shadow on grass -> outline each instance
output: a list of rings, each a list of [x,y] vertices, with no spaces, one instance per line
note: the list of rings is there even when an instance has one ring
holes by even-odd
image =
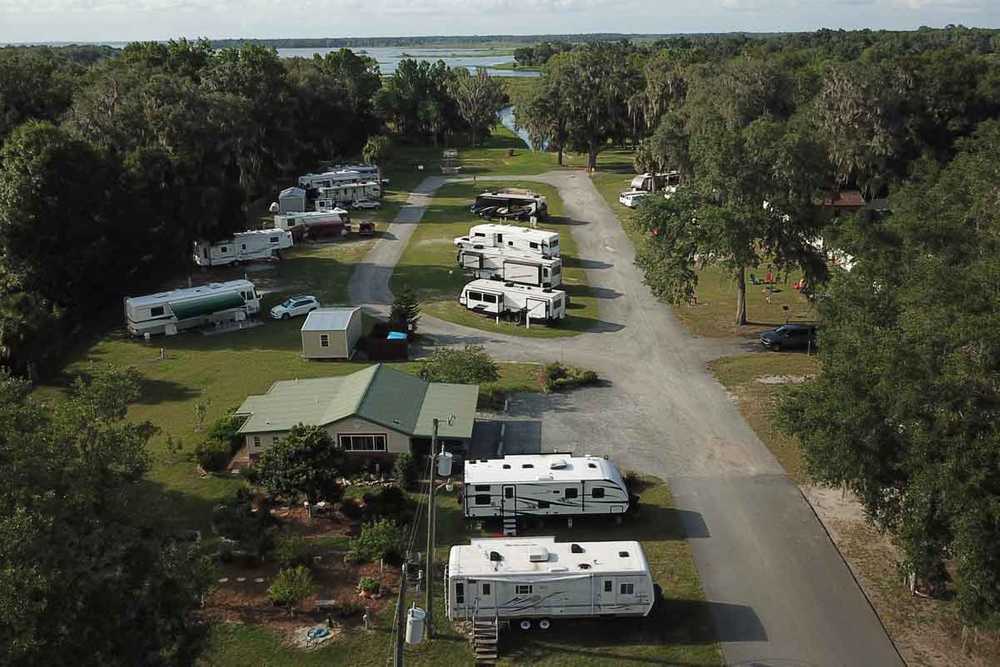
[[[563,257],[562,260],[563,266],[567,268],[581,268],[587,270],[596,270],[612,268],[615,265],[598,260],[584,259],[577,257]]]

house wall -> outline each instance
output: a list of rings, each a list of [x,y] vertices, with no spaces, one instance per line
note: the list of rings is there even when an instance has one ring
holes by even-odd
[[[390,458],[398,454],[411,452],[410,437],[404,434],[367,421],[356,417],[350,417],[326,426],[326,430],[339,446],[339,434],[385,435],[386,440],[387,452],[345,452],[349,456],[353,457],[382,458]],[[287,431],[250,434],[245,435],[245,441],[251,461],[257,458],[275,444],[275,438],[281,439],[287,435]],[[259,439],[259,445],[255,439]]]

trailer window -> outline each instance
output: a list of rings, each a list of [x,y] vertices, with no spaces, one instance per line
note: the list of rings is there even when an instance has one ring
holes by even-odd
[[[475,491],[490,491],[491,489],[490,485],[475,485]]]
[[[491,504],[491,499],[490,495],[486,494],[481,494],[475,496],[474,504],[478,506],[489,505]]]
[[[485,583],[485,582],[481,584],[482,588],[481,593],[482,591],[482,595],[490,595],[491,593],[491,584],[489,583]]]
[[[323,348],[329,347],[329,335],[325,334],[321,334],[320,337],[320,343],[321,347],[325,347]]]
[[[538,509],[546,509],[550,507],[550,503],[547,501],[538,500],[540,501],[537,501],[537,505]]]
[[[223,246],[220,250],[221,253],[226,253],[228,252],[228,248],[227,246]]]
[[[455,586],[456,604],[464,604],[464,583],[456,583]]]
[[[625,595],[634,595],[634,584],[630,583],[621,583],[620,586],[620,594]]]
[[[544,277],[548,277],[550,274],[549,269],[547,268],[543,268],[543,275]]]
[[[578,489],[574,488],[566,488],[564,498],[576,498],[578,495]]]
[[[484,293],[481,300],[487,303],[497,303],[497,299],[496,295],[492,294],[488,294]]]
[[[241,244],[241,250],[246,250],[246,244],[245,243]]]
[[[485,237],[486,235],[485,233],[477,232],[476,231],[473,235],[473,236],[478,237]]]
[[[560,275],[561,271],[561,267],[558,265],[556,265],[552,267],[552,271],[551,271],[553,276],[558,275]]]
[[[609,593],[613,591],[613,582],[610,580],[605,580],[604,583],[604,592]]]
[[[539,248],[539,244],[535,242],[529,242],[529,247],[532,249],[537,249]]]
[[[531,585],[516,585],[516,593],[520,595],[531,594],[533,589]]]
[[[514,490],[512,487],[508,487],[504,489],[504,497],[508,499],[509,499],[513,498]]]
[[[467,299],[473,301],[483,301],[483,295],[478,292],[469,291],[467,294]]]
[[[163,316],[165,312],[164,307],[154,307],[150,309],[150,317],[156,317]]]
[[[603,498],[605,495],[605,490],[602,488],[594,488],[591,493],[593,498]]]
[[[278,243],[279,241],[279,237],[277,236],[270,236],[269,239],[270,243]]]

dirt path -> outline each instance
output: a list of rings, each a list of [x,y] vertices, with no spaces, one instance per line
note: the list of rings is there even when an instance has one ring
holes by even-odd
[[[902,664],[878,619],[807,502],[704,367],[708,360],[736,350],[736,345],[692,338],[648,289],[634,263],[634,251],[616,217],[584,173],[569,171],[489,180],[536,180],[558,187],[591,285],[598,288],[600,324],[592,332],[573,338],[549,340],[518,338],[461,327],[424,316],[420,329],[441,344],[479,343],[500,359],[545,361],[558,360],[594,369],[610,384],[573,393],[572,399],[535,395],[520,396],[513,408],[526,416],[537,416],[534,435],[542,449],[612,455],[621,466],[654,474],[668,480],[685,525],[728,664],[836,665],[891,665]],[[353,303],[385,304],[392,300],[387,282],[404,246],[381,248],[381,240],[352,278],[350,290]],[[425,180],[389,229],[388,245],[408,237],[426,206],[427,195],[444,182],[439,177]]]

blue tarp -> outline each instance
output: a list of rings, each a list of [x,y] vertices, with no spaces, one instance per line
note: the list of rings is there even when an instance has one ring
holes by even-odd
[[[404,332],[390,331],[387,337],[387,340],[407,340],[407,336]]]

